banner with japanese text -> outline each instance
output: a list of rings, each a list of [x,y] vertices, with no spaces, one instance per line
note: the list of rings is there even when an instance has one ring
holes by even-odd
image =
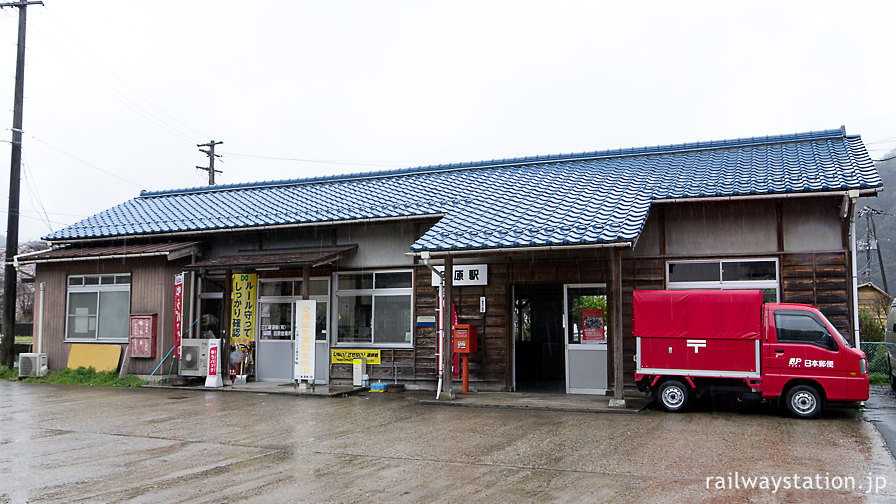
[[[231,314],[231,344],[238,350],[248,353],[254,345],[254,338],[256,318],[257,274],[237,274],[233,276]]]
[[[310,381],[314,379],[315,363],[316,310],[317,301],[309,300],[296,301],[295,318],[295,333],[294,380],[306,380]]]
[[[174,336],[175,358],[181,358],[181,342],[183,327],[183,299],[184,273],[175,275],[174,286]]]

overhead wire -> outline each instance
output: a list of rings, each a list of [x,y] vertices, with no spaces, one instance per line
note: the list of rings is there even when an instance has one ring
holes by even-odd
[[[30,202],[34,211],[41,217],[42,217],[49,231],[53,230],[41,198],[37,189],[31,182],[31,173],[29,169],[29,165],[25,151],[22,154],[22,179],[24,180],[26,189],[31,196]],[[40,208],[40,210],[34,206],[35,202]]]
[[[94,164],[84,160],[76,156],[50,144],[32,135],[28,135],[33,139],[58,152],[84,165],[92,168],[119,180],[135,186],[141,189],[149,189],[145,185],[128,179],[108,170],[102,168]]]
[[[97,62],[111,75],[149,106],[172,121],[201,138],[208,138],[209,136],[193,128],[156,105],[138,90],[119,75],[101,59],[97,55],[91,51],[89,46],[80,39],[77,34],[66,25],[51,9],[47,9],[48,14],[53,18],[55,22],[71,35],[72,39],[79,43],[86,53],[92,57]]]
[[[261,159],[283,161],[312,163],[344,165],[370,166],[387,167],[402,167],[415,165],[413,163],[393,162],[367,161],[345,160],[336,160],[286,157],[260,155],[256,154],[249,154],[229,152],[221,152],[222,155],[226,155],[231,157]]]
[[[34,30],[49,49],[55,52],[76,71],[93,83],[96,87],[117,100],[143,118],[184,141],[195,144],[196,139],[175,127],[134,101],[122,92],[109,85],[108,81],[102,78],[72,55],[43,32],[38,26]],[[110,71],[111,74],[121,81],[123,80]]]

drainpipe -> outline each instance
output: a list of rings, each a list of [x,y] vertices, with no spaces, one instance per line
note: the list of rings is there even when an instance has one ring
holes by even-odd
[[[26,257],[40,254],[56,250],[56,247],[51,247],[47,249],[29,252],[16,255],[13,258],[13,265],[16,270],[20,269],[19,268],[19,259]]]
[[[41,353],[42,349],[42,342],[43,322],[44,308],[45,282],[41,282],[39,285],[40,298],[39,303],[38,330],[37,348],[36,353]]]
[[[439,378],[438,379],[436,393],[436,400],[440,398],[442,390],[443,378],[442,372],[444,361],[442,358],[443,346],[444,317],[441,315],[445,312],[444,307],[444,293],[445,277],[444,273],[437,270],[430,264],[430,254],[427,250],[419,254],[423,264],[431,270],[440,280],[439,284],[437,310],[438,315],[437,332],[437,355],[438,361],[437,370]]]
[[[847,196],[849,199],[849,223],[851,266],[851,287],[853,314],[853,327],[855,346],[857,349],[861,349],[860,342],[858,294],[857,259],[856,220],[856,202],[859,195],[859,190],[849,190]]]

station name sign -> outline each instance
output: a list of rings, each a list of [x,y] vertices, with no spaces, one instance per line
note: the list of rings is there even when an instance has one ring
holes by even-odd
[[[480,264],[476,265],[453,265],[452,282],[452,286],[483,286],[488,284],[488,269],[487,264]],[[440,278],[434,273],[432,273],[432,286],[436,287],[440,285]],[[433,268],[440,272],[444,272],[444,266],[436,266]]]

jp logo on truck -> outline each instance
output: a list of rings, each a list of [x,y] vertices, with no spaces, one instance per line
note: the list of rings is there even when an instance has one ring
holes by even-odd
[[[699,353],[699,348],[706,348],[707,344],[706,340],[702,340],[688,339],[686,345],[687,346],[693,348],[695,354]]]

